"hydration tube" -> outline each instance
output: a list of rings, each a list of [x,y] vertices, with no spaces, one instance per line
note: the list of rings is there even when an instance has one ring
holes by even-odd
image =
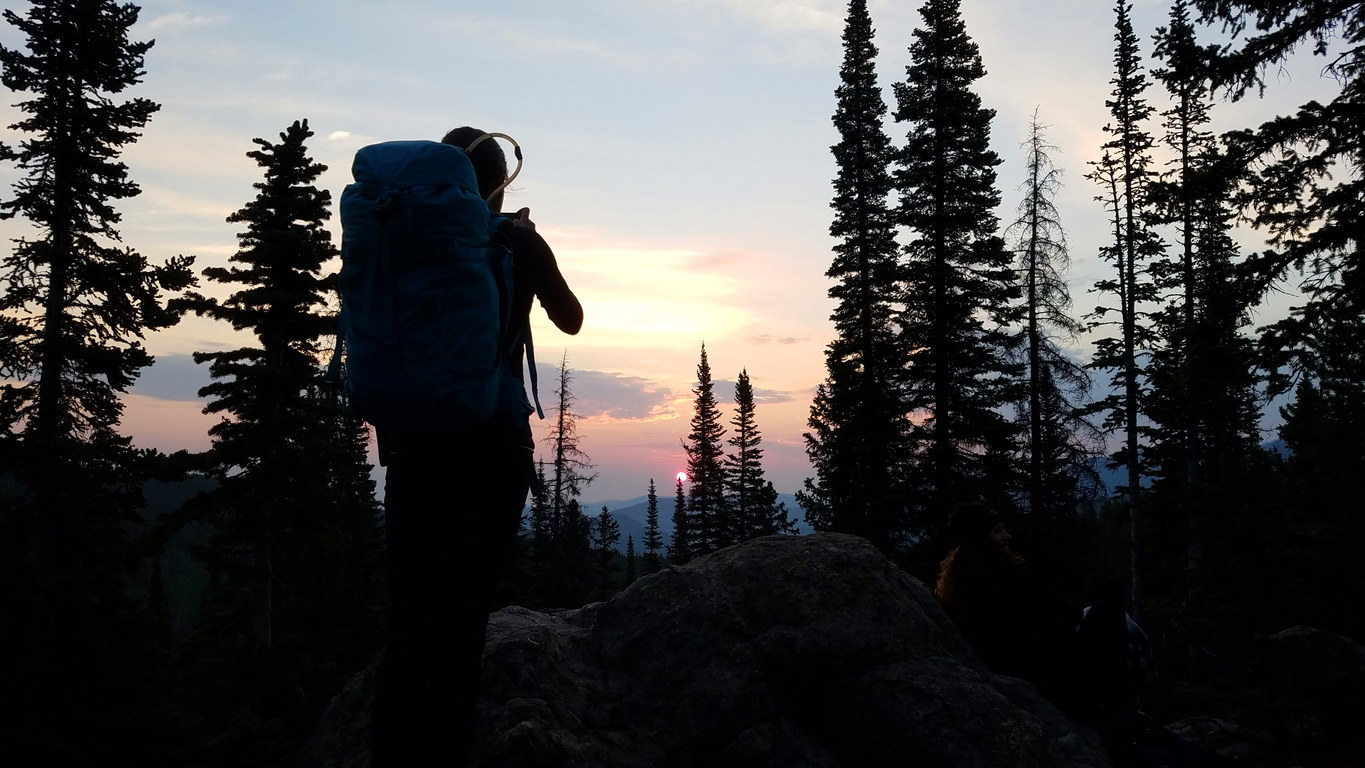
[[[523,156],[519,144],[511,137],[503,133],[485,133],[470,144],[465,150],[466,154],[471,154],[475,147],[486,140],[499,138],[503,139],[512,145],[517,163],[513,171],[503,183],[487,196],[486,200],[490,201],[509,186],[519,173],[523,163]]]

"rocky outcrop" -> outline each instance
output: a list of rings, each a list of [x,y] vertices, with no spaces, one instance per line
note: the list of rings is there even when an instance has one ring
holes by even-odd
[[[1080,733],[1026,682],[994,676],[982,666],[923,584],[899,570],[863,539],[832,533],[809,536],[762,538],[641,579],[609,601],[551,615],[512,607],[493,615],[487,639],[476,765],[557,768],[667,767],[672,768],[865,768],[871,766],[1107,766],[1097,741]],[[364,766],[369,672],[339,696],[304,763],[311,765]]]
[[[1349,638],[1319,629],[1295,626],[1259,641],[1236,670],[1213,682],[1217,696],[1204,704],[1211,711],[1220,712],[1218,717],[1192,717],[1170,725],[1170,730],[1191,742],[1236,759],[1245,766],[1365,765],[1365,648]]]
[[[1365,753],[1365,648],[1346,637],[1327,631],[1305,627],[1292,627],[1276,634],[1265,643],[1262,657],[1252,666],[1263,676],[1262,691],[1279,712],[1294,712],[1293,718],[1279,720],[1287,736],[1296,741],[1321,744],[1324,750],[1359,756]],[[1266,720],[1273,723],[1278,719],[1271,716]]]

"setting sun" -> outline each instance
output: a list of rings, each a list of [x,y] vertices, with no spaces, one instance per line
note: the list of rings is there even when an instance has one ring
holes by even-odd
[[[676,478],[679,482],[684,482],[688,481],[688,477],[686,473],[681,471],[677,473]]]

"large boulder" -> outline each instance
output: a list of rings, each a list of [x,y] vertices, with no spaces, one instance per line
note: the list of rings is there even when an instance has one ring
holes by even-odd
[[[1365,647],[1340,634],[1297,625],[1258,642],[1243,663],[1232,673],[1212,682],[1219,693],[1204,706],[1220,713],[1220,717],[1191,717],[1171,725],[1171,730],[1187,740],[1252,766],[1307,765],[1365,765]]]
[[[1252,667],[1265,678],[1263,689],[1281,716],[1286,735],[1308,743],[1320,743],[1323,750],[1360,756],[1365,749],[1365,648],[1345,636],[1313,628],[1296,626],[1277,633],[1265,643],[1262,657]]]
[[[549,614],[513,607],[495,613],[488,629],[475,765],[559,768],[694,767],[712,768],[922,766],[1108,766],[1098,741],[1074,727],[1027,683],[992,675],[975,656],[924,585],[895,567],[866,541],[843,534],[764,537],[643,578],[607,602]],[[356,679],[334,705],[305,761],[309,765],[367,766],[366,731],[371,672]]]

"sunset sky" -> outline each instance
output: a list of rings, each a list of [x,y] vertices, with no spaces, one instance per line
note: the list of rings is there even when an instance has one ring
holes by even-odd
[[[746,367],[757,390],[768,477],[787,494],[811,473],[801,441],[812,393],[824,375],[822,350],[832,335],[827,287],[834,109],[846,3],[836,0],[509,0],[504,2],[300,0],[147,0],[133,37],[157,40],[146,59],[147,79],[129,93],[163,105],[125,159],[144,194],[121,205],[123,241],[155,261],[181,253],[197,255],[197,266],[223,265],[236,248],[236,227],[223,219],[253,197],[260,170],[246,155],[254,136],[273,138],[293,120],[306,117],[315,132],[311,155],[330,167],[319,184],[340,196],[355,149],[375,141],[438,137],[465,123],[515,136],[527,158],[507,206],[528,206],[586,310],[584,331],[567,338],[533,310],[544,403],[552,400],[549,369],[565,354],[573,374],[582,445],[601,472],[585,501],[642,496],[651,477],[667,495],[684,460],[679,441],[688,430],[699,347],[705,342],[720,399],[728,404],[736,374]],[[1113,4],[1100,0],[964,0],[963,12],[989,72],[977,90],[997,115],[993,127],[1004,221],[1012,219],[1024,173],[1020,145],[1035,107],[1067,176],[1058,203],[1072,250],[1072,295],[1082,311],[1095,303],[1086,290],[1108,270],[1095,256],[1104,238],[1103,213],[1084,174],[1103,140],[1113,35]],[[203,450],[211,422],[195,395],[208,376],[188,355],[245,343],[222,323],[193,318],[146,341],[158,360],[128,398],[124,429],[143,447]],[[1265,99],[1224,106],[1214,112],[1218,129],[1248,126],[1336,89],[1319,75],[1323,60],[1305,57],[1273,76]],[[903,78],[919,3],[871,0],[883,88]],[[1145,56],[1168,3],[1138,0],[1134,19]],[[24,45],[16,29],[4,24],[0,40],[7,48]],[[0,167],[0,195],[9,195],[17,172]],[[20,118],[8,93],[0,113],[6,126]],[[0,224],[5,243],[26,231],[19,221]],[[890,124],[888,133],[901,144],[904,127]]]

